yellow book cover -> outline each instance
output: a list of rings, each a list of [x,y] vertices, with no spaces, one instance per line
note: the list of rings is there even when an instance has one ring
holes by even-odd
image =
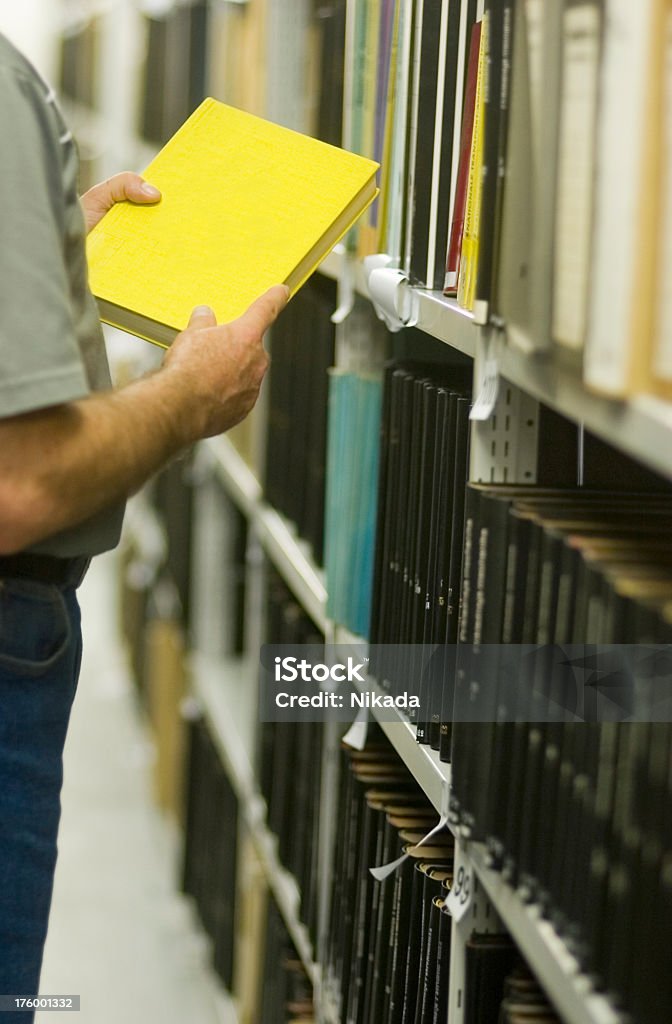
[[[484,134],[484,124],[488,44],[488,15],[486,11],[482,20],[474,114],[474,118],[463,235],[461,246],[457,298],[458,304],[471,311],[474,304],[478,258]]]
[[[209,98],[199,106],[145,170],[144,177],[162,191],[162,200],[155,206],[137,206],[127,202],[116,204],[90,233],[88,240],[89,282],[104,321],[165,347],[187,323],[194,305],[209,304],[221,323],[238,317],[255,298],[275,283],[286,283],[293,295],[376,196],[375,162],[279,126]]]

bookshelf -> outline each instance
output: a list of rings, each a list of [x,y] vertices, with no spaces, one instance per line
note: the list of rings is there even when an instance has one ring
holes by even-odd
[[[266,813],[265,803],[258,789],[248,755],[249,737],[242,737],[231,714],[232,686],[235,693],[235,704],[239,703],[241,694],[240,679],[240,665],[233,663],[228,666],[195,653],[189,665],[193,684],[193,693],[203,710],[236,793],[243,816],[262,866],[267,883],[306,971],[315,989],[319,992],[320,974],[305,927],[299,919],[298,910],[300,898],[297,882],[279,862],[276,851],[277,841],[265,823]],[[253,684],[253,671],[248,671],[249,683]],[[247,693],[254,691],[251,684]]]
[[[489,865],[487,851],[481,842],[463,842],[463,856],[479,880],[495,912],[511,932],[532,970],[540,978],[560,1015],[573,1024],[626,1024],[608,999],[596,991],[548,920],[544,919],[537,906],[527,904]],[[231,704],[216,681],[223,668],[195,656],[192,666],[195,690],[211,723],[242,800],[245,793],[250,805],[259,807],[252,771],[242,742],[230,717]],[[378,718],[382,729],[439,814],[447,812],[450,783],[450,765],[440,761],[437,752],[416,742],[415,730],[400,711],[394,720],[389,710]],[[297,886],[272,856],[273,839],[257,816],[248,819],[281,912],[317,990],[319,972],[305,939],[304,928],[296,916]],[[325,625],[329,642],[361,650],[365,641],[324,618],[325,612],[314,591],[304,603],[306,570],[319,579],[320,571],[310,564],[310,557],[297,545],[294,572],[288,564],[292,548],[269,546],[266,553],[316,623],[316,610]],[[258,522],[265,510],[258,482],[226,437],[207,443],[219,476],[251,522]],[[328,1022],[338,1020],[332,994],[326,989],[320,996],[321,1019]],[[272,879],[283,879],[276,889]],[[369,713],[376,719],[374,708]]]

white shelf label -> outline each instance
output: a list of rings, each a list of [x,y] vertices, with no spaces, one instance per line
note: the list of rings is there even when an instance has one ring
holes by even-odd
[[[457,869],[452,886],[444,904],[455,922],[459,923],[466,914],[470,907],[473,899],[474,883],[473,873],[471,867],[468,863],[461,863]]]

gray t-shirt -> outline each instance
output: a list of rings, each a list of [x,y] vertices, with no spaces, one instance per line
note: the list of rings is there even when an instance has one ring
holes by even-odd
[[[83,398],[93,391],[110,388],[111,380],[95,301],[88,289],[84,219],[77,192],[78,160],[76,148],[51,91],[24,57],[0,33],[0,329],[0,419]],[[30,550],[61,556],[92,555],[113,547],[118,543],[124,506],[117,505],[35,546]],[[46,438],[45,458],[49,457]]]

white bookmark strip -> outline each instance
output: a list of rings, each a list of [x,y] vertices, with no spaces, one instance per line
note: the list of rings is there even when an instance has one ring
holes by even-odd
[[[342,261],[340,274],[338,284],[338,305],[331,317],[331,322],[337,325],[343,323],[354,307],[355,295],[355,273],[353,261],[344,256]]]
[[[363,750],[366,744],[368,731],[369,717],[368,708],[362,706],[359,710],[352,724],[346,733],[343,738],[343,742],[352,748],[359,751]]]
[[[407,858],[409,855],[405,853],[395,860],[387,864],[369,869],[375,880],[382,881],[395,871]],[[439,821],[426,836],[424,836],[416,846],[421,846],[427,843],[430,839],[447,825],[448,817],[444,812],[441,816]]]

